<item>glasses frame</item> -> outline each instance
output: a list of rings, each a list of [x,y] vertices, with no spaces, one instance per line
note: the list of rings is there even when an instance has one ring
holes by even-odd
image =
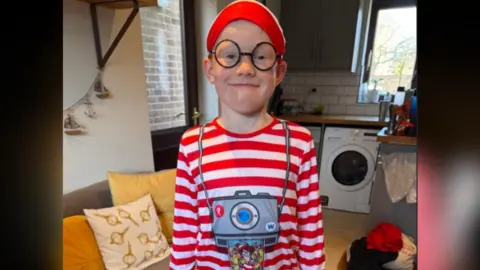
[[[252,52],[242,52],[239,45],[234,41],[229,39],[224,39],[217,44],[214,49],[208,53],[213,54],[216,61],[219,65],[227,69],[233,68],[239,64],[240,63],[243,56],[249,56],[250,60],[252,64],[257,70],[262,71],[267,71],[273,68],[279,59],[282,59],[282,55],[279,55],[276,50],[272,43],[268,42],[261,42],[256,45],[252,51]],[[227,66],[221,64],[217,57],[216,53],[218,46],[224,42],[228,41],[232,43],[236,46],[238,50],[240,55],[237,60],[233,65]],[[262,69],[255,65],[255,63],[253,59],[253,53],[259,46],[264,45],[262,44],[267,44],[271,46],[273,48],[275,55],[275,60],[272,65],[268,68],[264,69]]]

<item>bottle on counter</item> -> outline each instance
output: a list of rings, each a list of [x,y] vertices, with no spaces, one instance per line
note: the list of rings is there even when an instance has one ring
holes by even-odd
[[[417,130],[418,124],[417,104],[417,98],[415,94],[414,95],[414,96],[410,98],[410,111],[409,109],[410,122],[411,122],[413,126],[409,131],[407,135],[409,136],[416,137],[418,129]]]
[[[388,115],[389,119],[388,126],[386,133],[390,135],[392,135],[394,134],[397,123],[397,119],[396,108],[394,104],[390,104],[389,107],[388,111]]]
[[[394,102],[395,105],[403,105],[405,100],[405,87],[398,87],[395,95]]]

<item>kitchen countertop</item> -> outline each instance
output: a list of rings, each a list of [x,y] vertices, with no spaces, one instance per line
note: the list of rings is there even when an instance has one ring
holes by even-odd
[[[417,139],[416,137],[404,136],[397,136],[386,134],[386,132],[387,128],[385,126],[377,135],[377,141],[383,143],[397,144],[402,145],[406,145],[415,146],[417,143]]]
[[[344,115],[325,115],[303,114],[297,115],[281,115],[277,118],[299,123],[322,124],[354,125],[365,126],[384,127],[388,125],[388,122],[383,122],[379,121],[379,117],[375,116],[366,116]]]

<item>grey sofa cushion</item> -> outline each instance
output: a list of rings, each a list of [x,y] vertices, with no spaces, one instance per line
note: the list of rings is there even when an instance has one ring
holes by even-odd
[[[84,215],[83,209],[87,208],[94,209],[104,208],[113,206],[109,185],[107,180],[102,181],[81,189],[79,189],[64,195],[63,198],[63,218],[70,216],[77,215]]]
[[[94,209],[104,208],[113,206],[113,204],[110,190],[108,180],[104,180],[102,181],[88,186],[63,195],[63,218],[74,215],[84,215],[83,209],[87,208]],[[133,173],[140,174],[145,174],[154,173],[154,171],[140,171]],[[162,169],[156,173],[163,171]]]

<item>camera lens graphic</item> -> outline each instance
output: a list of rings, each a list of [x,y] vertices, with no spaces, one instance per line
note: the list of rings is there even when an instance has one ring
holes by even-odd
[[[240,209],[237,213],[237,218],[240,223],[245,224],[250,223],[252,219],[252,214],[248,209],[244,208],[242,209]]]
[[[233,207],[232,211],[231,220],[234,226],[242,230],[247,230],[251,229],[256,226],[259,220],[259,214],[256,208],[252,205],[250,203],[242,202]]]

